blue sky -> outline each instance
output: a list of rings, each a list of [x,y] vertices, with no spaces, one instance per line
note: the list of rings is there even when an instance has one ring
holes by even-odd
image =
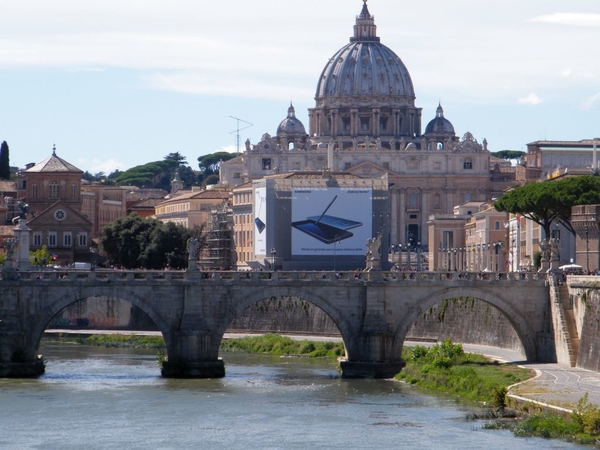
[[[235,151],[237,122],[234,116],[254,125],[240,132],[241,148],[247,137],[255,144],[264,133],[274,134],[291,101],[308,131],[307,109],[313,106],[317,80],[327,61],[352,36],[354,22],[362,7],[362,0],[305,0],[298,2],[223,0],[209,2],[205,0],[19,0],[3,4],[0,32],[0,139],[9,142],[11,165],[20,166],[48,158],[55,143],[58,155],[86,171],[106,173],[161,159],[170,152],[180,152],[195,169],[198,156],[217,151]],[[423,127],[434,117],[438,101],[460,137],[469,130],[480,142],[486,137],[491,152],[505,149],[526,150],[526,144],[539,139],[576,140],[600,136],[600,60],[597,47],[600,37],[600,6],[597,0],[504,0],[500,2],[473,0],[402,2],[395,0],[369,0],[368,7],[375,20],[382,43],[394,50],[408,67],[415,88],[417,106],[423,108]]]

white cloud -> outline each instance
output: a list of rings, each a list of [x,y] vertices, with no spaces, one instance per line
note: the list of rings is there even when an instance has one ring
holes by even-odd
[[[600,93],[598,93],[594,95],[583,101],[580,105],[580,107],[584,110],[592,110],[599,109],[600,107]]]
[[[600,27],[600,14],[590,13],[555,13],[534,17],[529,21],[553,24],[580,27]]]
[[[157,89],[161,89],[190,94],[266,99],[309,98],[314,94],[313,90],[299,86],[290,86],[284,80],[265,77],[261,79],[254,79],[247,73],[243,75],[236,73],[230,74],[203,72],[181,72],[177,73],[157,73],[143,77],[150,87]]]
[[[93,174],[103,172],[108,175],[116,170],[125,170],[125,165],[121,162],[115,159],[109,159],[105,160],[103,159],[95,158],[91,160],[83,158],[79,158],[75,164],[79,167],[89,167],[88,171]]]
[[[530,93],[528,96],[524,97],[518,99],[518,104],[527,105],[538,105],[544,102],[543,101],[543,100],[534,93]]]
[[[591,72],[587,71],[578,71],[574,70],[571,68],[567,68],[567,69],[563,71],[562,75],[564,78],[577,80],[584,79],[582,80],[592,79],[596,79],[597,75]]]

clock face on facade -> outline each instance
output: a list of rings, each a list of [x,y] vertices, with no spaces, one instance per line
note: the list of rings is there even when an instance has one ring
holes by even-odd
[[[58,209],[54,212],[54,216],[55,220],[60,221],[61,221],[65,220],[67,216],[66,212],[62,209]]]

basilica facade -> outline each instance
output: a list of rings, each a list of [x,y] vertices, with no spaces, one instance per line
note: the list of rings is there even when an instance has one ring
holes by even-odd
[[[368,178],[386,178],[389,186],[388,207],[382,217],[372,219],[387,221],[385,245],[409,244],[426,250],[429,243],[427,224],[432,214],[452,214],[454,206],[467,202],[482,202],[500,196],[502,191],[514,182],[514,175],[503,169],[504,162],[491,156],[484,138],[481,143],[469,132],[457,135],[451,122],[446,118],[441,103],[422,131],[422,109],[416,106],[416,94],[409,71],[397,54],[381,42],[374,19],[364,0],[362,10],[356,18],[351,39],[329,59],[317,81],[314,107],[309,109],[309,130],[296,116],[294,107],[290,104],[287,115],[279,125],[274,135],[265,134],[257,144],[246,141],[246,149],[240,156],[221,164],[221,181],[236,186],[262,178],[291,172],[326,171]],[[442,246],[453,246],[454,242],[445,242]]]

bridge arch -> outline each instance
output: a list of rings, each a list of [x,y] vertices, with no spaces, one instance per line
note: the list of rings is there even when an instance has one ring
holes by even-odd
[[[275,286],[243,292],[239,297],[234,299],[223,321],[222,327],[218,331],[221,340],[226,330],[237,316],[243,313],[243,311],[263,300],[274,298],[291,297],[300,299],[317,307],[327,314],[339,331],[346,350],[346,356],[350,358],[352,350],[352,337],[355,333],[353,326],[346,318],[347,312],[342,311],[329,299],[320,293],[318,289],[314,289],[303,287]]]
[[[474,298],[482,301],[496,308],[504,315],[515,331],[523,347],[527,360],[536,362],[538,355],[535,337],[531,331],[533,328],[511,304],[500,296],[487,290],[469,287],[449,287],[441,290],[429,295],[418,301],[414,305],[401,320],[395,334],[394,347],[401,350],[410,328],[422,315],[426,311],[430,308],[441,303],[445,300],[453,298]]]
[[[40,310],[32,317],[29,335],[34,353],[39,346],[41,339],[50,322],[63,310],[67,307],[84,300],[103,297],[112,298],[117,298],[128,302],[137,307],[150,317],[162,334],[167,348],[169,350],[172,339],[170,330],[172,325],[166,321],[163,314],[155,308],[154,304],[148,301],[148,296],[142,292],[136,293],[128,289],[123,289],[117,286],[82,286],[81,288],[64,291],[59,295],[50,296],[43,309]]]

